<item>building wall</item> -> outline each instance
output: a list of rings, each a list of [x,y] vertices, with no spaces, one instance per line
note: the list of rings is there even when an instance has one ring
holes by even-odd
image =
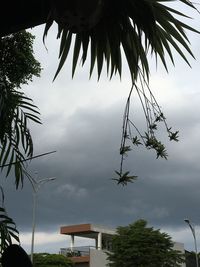
[[[89,267],[106,267],[108,262],[107,260],[107,256],[105,252],[101,250],[91,249],[90,250],[90,263]],[[184,244],[176,242],[174,244],[174,249],[177,250],[181,251],[184,255],[185,251],[184,248]],[[186,264],[184,263],[180,266],[182,267],[186,267]],[[82,266],[82,265],[79,267],[88,267],[86,266]]]
[[[90,263],[77,263],[76,262],[75,267],[107,267],[107,262],[108,264],[107,258],[107,254],[102,250],[97,250],[92,248],[91,250],[90,248]],[[185,253],[184,246],[182,243],[175,242],[174,245],[174,249],[177,250],[182,251],[180,252]],[[184,263],[180,266],[182,267],[186,267],[186,264]]]
[[[107,259],[107,257],[106,253],[105,253],[101,250],[91,249],[90,252],[90,267],[106,267],[108,262],[106,259]]]
[[[174,244],[174,248],[173,246],[174,250],[177,250],[184,254],[185,254],[184,244],[183,243],[175,242]],[[180,266],[182,267],[186,267],[186,264],[184,263]]]

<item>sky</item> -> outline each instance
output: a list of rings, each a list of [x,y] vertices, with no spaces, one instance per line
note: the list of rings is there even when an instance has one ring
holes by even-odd
[[[40,78],[34,78],[33,82],[22,88],[38,107],[41,114],[42,125],[30,125],[33,138],[35,155],[51,151],[57,151],[49,155],[32,160],[28,169],[31,175],[37,179],[56,177],[56,179],[42,185],[37,195],[35,245],[35,252],[43,252],[58,253],[60,248],[69,246],[69,238],[62,236],[59,232],[61,226],[74,224],[91,223],[112,227],[125,226],[139,219],[147,219],[148,225],[165,232],[172,236],[173,240],[184,243],[186,249],[194,251],[194,241],[190,229],[183,220],[188,217],[195,227],[198,245],[200,250],[200,215],[199,211],[200,195],[200,167],[199,158],[200,144],[199,140],[200,132],[200,53],[199,49],[200,37],[196,34],[188,33],[191,43],[191,48],[197,60],[193,60],[188,54],[192,69],[175,53],[175,67],[169,62],[169,73],[165,71],[160,62],[156,68],[155,60],[149,58],[151,67],[150,86],[167,119],[167,124],[179,133],[179,142],[168,142],[166,130],[161,126],[159,135],[166,145],[169,160],[157,159],[154,151],[148,151],[141,147],[135,148],[125,160],[125,168],[139,177],[136,181],[124,187],[118,185],[111,179],[115,177],[115,170],[119,170],[120,162],[119,150],[121,137],[123,112],[131,84],[127,66],[124,64],[122,79],[117,76],[110,81],[104,70],[98,82],[95,74],[89,79],[89,64],[83,67],[79,66],[73,79],[71,75],[71,56],[54,82],[53,78],[58,65],[59,42],[56,38],[57,30],[56,24],[50,29],[46,41],[47,50],[42,41],[44,25],[28,30],[35,35],[34,48],[35,58],[40,61],[43,70]],[[5,202],[8,213],[15,221],[20,232],[21,245],[30,253],[32,225],[33,191],[30,182],[25,180],[23,188],[16,190],[13,176],[6,178],[2,177],[2,183],[5,193]],[[139,127],[143,130],[144,116],[136,94],[133,94],[132,100],[131,115]],[[200,14],[192,12],[194,19],[188,22],[200,31]],[[76,245],[88,245],[90,241],[83,239],[76,239]]]

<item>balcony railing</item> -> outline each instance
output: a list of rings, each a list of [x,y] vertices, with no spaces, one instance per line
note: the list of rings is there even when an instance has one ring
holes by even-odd
[[[60,250],[60,254],[68,257],[74,257],[89,256],[90,252],[90,249],[95,249],[95,247],[93,246],[81,246],[79,247],[74,247],[73,249],[71,248],[61,248]]]

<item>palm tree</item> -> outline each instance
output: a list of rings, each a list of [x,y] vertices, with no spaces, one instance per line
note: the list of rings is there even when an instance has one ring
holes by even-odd
[[[60,47],[60,62],[55,77],[57,76],[63,65],[68,55],[69,50],[72,45],[72,36],[74,33],[75,39],[73,51],[72,76],[74,75],[79,56],[82,48],[82,64],[83,66],[89,53],[91,58],[90,67],[90,76],[94,68],[95,62],[97,63],[98,79],[101,74],[103,63],[106,62],[108,72],[111,78],[113,74],[118,72],[121,77],[122,69],[122,50],[124,51],[126,60],[128,64],[131,76],[133,80],[137,79],[139,71],[148,78],[149,74],[149,66],[147,56],[148,52],[155,55],[156,59],[159,57],[167,70],[166,55],[168,54],[173,64],[174,63],[172,50],[172,46],[189,65],[184,49],[193,57],[185,30],[197,31],[176,18],[178,16],[183,18],[188,16],[165,4],[176,0],[84,0],[86,1],[78,0],[69,1],[63,0],[58,1],[53,0],[51,10],[48,17],[44,34],[44,38],[53,22],[56,21],[58,25],[58,38],[61,38]],[[179,0],[179,2],[191,8],[195,8],[189,0]],[[87,52],[90,44],[90,53]],[[181,44],[183,49],[179,48]]]

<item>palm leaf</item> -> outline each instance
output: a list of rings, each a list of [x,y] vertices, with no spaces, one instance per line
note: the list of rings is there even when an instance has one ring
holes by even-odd
[[[7,214],[6,210],[4,206],[4,194],[3,189],[4,188],[0,187],[2,199],[2,205],[0,208],[0,253],[2,256],[3,251],[10,245],[12,244],[12,239],[13,239],[18,242],[20,242],[19,237],[19,233],[13,220]]]
[[[79,55],[81,46],[81,36],[82,35],[78,34],[76,36],[74,48],[73,58],[72,65],[72,78],[74,75],[75,71]]]
[[[97,65],[98,80],[101,74],[104,63],[106,63],[108,75],[112,78],[113,74],[117,72],[121,75],[122,62],[121,61],[121,53],[123,48],[125,53],[125,57],[129,67],[131,78],[137,80],[139,68],[143,73],[147,78],[150,72],[147,57],[148,51],[154,54],[156,58],[160,58],[167,71],[167,64],[165,54],[167,53],[174,65],[173,53],[170,47],[173,47],[188,65],[190,65],[184,50],[186,50],[190,56],[194,57],[189,45],[189,41],[185,32],[185,30],[193,31],[199,34],[199,32],[176,18],[175,15],[186,18],[186,15],[166,5],[168,2],[172,2],[175,0],[142,0],[138,1],[130,0],[119,1],[113,0],[109,1],[104,1],[104,6],[101,18],[93,28],[85,31],[75,33],[76,37],[74,47],[74,52],[72,72],[72,76],[74,76],[81,45],[83,49],[82,64],[83,66],[88,56],[88,46],[90,43],[90,77],[92,74],[96,63]],[[63,24],[59,26],[59,33],[58,38],[62,32],[60,51],[60,61],[54,80],[62,68],[67,58],[69,50],[72,45],[71,38],[72,33],[74,33],[72,29],[67,28],[68,34]],[[50,20],[48,20],[45,28],[44,37],[46,36],[53,20],[53,10],[51,10]],[[187,5],[191,8],[195,8],[191,2],[186,0],[178,0],[183,4]]]
[[[57,70],[53,80],[55,80],[58,74],[62,68],[64,64],[66,59],[67,59],[68,53],[71,45],[72,37],[72,33],[70,32],[68,32],[68,35],[65,35],[65,33],[63,33],[61,41],[60,52],[60,62]]]
[[[39,112],[36,106],[32,104],[32,100],[28,98],[22,93],[11,88],[8,83],[4,80],[4,90],[0,90],[0,95],[4,100],[0,117],[1,126],[0,129],[0,163],[2,171],[5,166],[9,165],[6,172],[6,176],[8,176],[13,168],[16,176],[16,187],[18,187],[20,183],[23,184],[25,165],[24,161],[25,157],[31,157],[33,154],[33,144],[31,135],[29,131],[28,124],[29,120],[37,123],[41,123],[38,116]],[[30,112],[25,112],[26,109]]]

